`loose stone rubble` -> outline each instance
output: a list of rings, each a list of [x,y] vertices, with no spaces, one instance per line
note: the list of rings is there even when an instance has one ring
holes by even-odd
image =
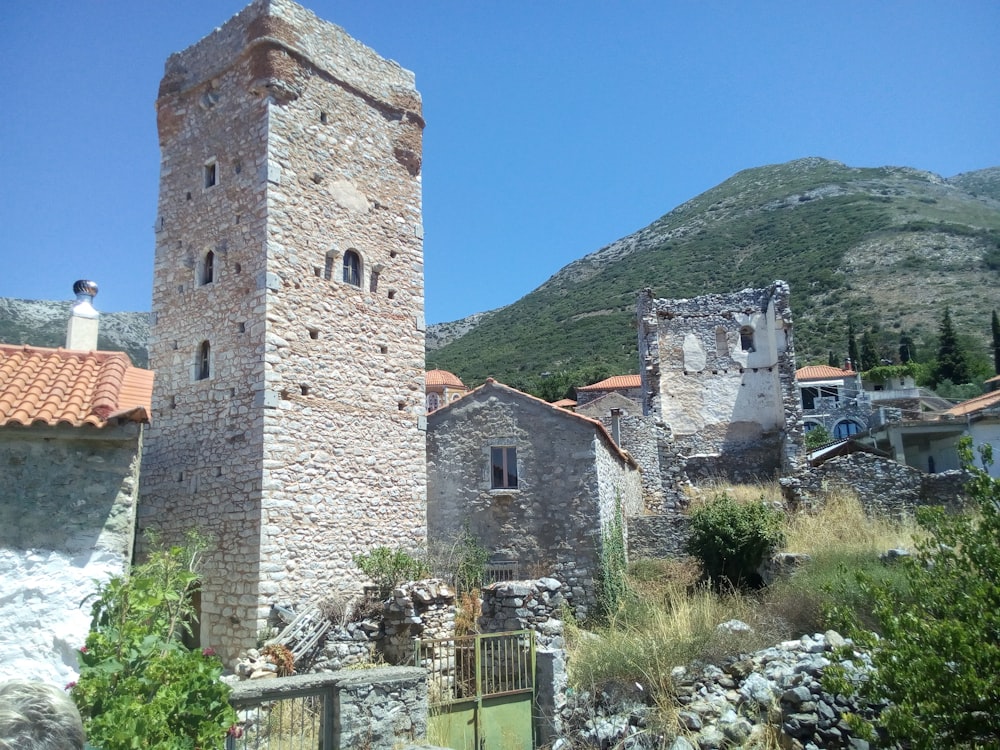
[[[768,736],[782,747],[797,750],[819,750],[823,748],[869,749],[869,743],[853,735],[843,716],[848,712],[872,719],[882,707],[862,704],[856,696],[833,695],[825,691],[820,683],[824,670],[834,661],[840,662],[855,679],[862,680],[869,663],[863,654],[860,668],[836,653],[851,642],[832,630],[823,634],[807,635],[731,661],[722,667],[708,665],[696,668],[676,667],[672,673],[678,695],[680,735],[667,744],[648,721],[654,711],[642,684],[628,691],[620,685],[607,692],[571,694],[563,713],[564,737],[553,744],[553,750],[567,750],[573,746],[568,737],[587,742],[591,747],[646,749],[669,747],[673,750],[708,750],[763,745]],[[726,627],[739,629],[734,622]]]

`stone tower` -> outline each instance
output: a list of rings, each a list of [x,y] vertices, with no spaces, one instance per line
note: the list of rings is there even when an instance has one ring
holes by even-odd
[[[424,542],[426,501],[422,223],[421,218],[421,102],[411,74],[289,0],[257,0],[198,43],[168,58],[157,101],[161,170],[155,253],[151,366],[156,372],[152,425],[146,440],[139,525],[174,540],[193,527],[209,533],[213,545],[203,564],[200,641],[229,657],[253,643],[273,604],[297,604],[316,597],[359,591],[362,578],[351,557],[379,544],[408,548]]]

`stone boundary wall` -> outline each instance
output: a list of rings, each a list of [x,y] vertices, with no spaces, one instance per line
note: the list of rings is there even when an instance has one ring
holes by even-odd
[[[643,558],[665,558],[680,557],[686,555],[684,548],[689,535],[690,523],[689,517],[680,512],[667,513],[669,514],[640,516],[628,519],[628,557],[630,561]]]
[[[426,580],[407,583],[394,590],[391,598],[385,602],[383,610],[383,636],[381,650],[387,662],[394,664],[411,664],[414,653],[414,642],[418,639],[440,639],[453,637],[455,632],[455,592],[447,583],[439,579]]]
[[[856,492],[863,507],[868,513],[895,516],[910,515],[920,505],[943,505],[950,508],[959,508],[965,504],[966,498],[962,487],[968,478],[963,472],[953,471],[936,474],[928,474],[890,459],[859,452],[834,458],[817,467],[804,470],[795,476],[780,479],[785,502],[792,508],[811,508],[820,503],[827,492],[841,488]]]
[[[365,748],[369,750],[393,750],[404,740],[423,740],[427,732],[428,704],[426,670],[412,667],[379,667],[365,670],[343,670],[329,674],[307,674],[273,679],[244,681],[233,686],[230,701],[235,705],[275,699],[274,692],[332,689],[335,708],[335,748]]]

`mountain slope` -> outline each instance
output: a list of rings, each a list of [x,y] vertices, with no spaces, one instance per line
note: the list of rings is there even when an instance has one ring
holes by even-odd
[[[887,353],[900,330],[930,340],[945,305],[950,305],[956,324],[985,342],[991,310],[1000,305],[1000,201],[991,194],[997,186],[995,169],[961,175],[952,181],[910,168],[852,168],[834,161],[812,158],[746,170],[682,205],[641,230],[566,266],[531,294],[485,318],[469,332],[432,353],[435,366],[453,371],[472,384],[490,376],[515,384],[538,374],[601,364],[616,372],[635,372],[637,365],[634,307],[637,291],[649,286],[660,297],[685,297],[764,285],[777,278],[790,281],[799,363],[826,362],[830,351],[843,356],[848,316],[862,329],[876,331]]]

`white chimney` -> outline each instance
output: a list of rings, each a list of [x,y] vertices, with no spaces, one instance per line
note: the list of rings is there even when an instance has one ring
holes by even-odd
[[[78,300],[71,309],[67,331],[66,344],[65,348],[71,350],[92,351],[97,349],[99,321],[99,314],[93,306],[92,301],[98,290],[96,282],[85,280],[79,280],[74,283],[73,290]]]

